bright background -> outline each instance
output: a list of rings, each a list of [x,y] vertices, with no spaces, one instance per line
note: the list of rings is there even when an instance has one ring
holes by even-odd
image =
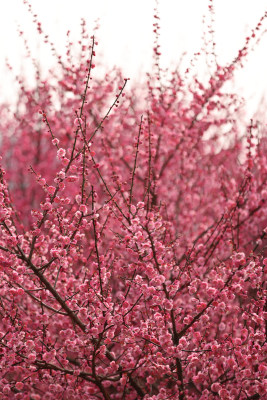
[[[32,0],[31,4],[38,17],[43,29],[54,43],[59,53],[65,55],[66,31],[71,30],[71,37],[74,42],[79,40],[81,17],[85,18],[91,35],[96,19],[99,18],[100,28],[97,32],[98,42],[97,55],[108,69],[115,65],[122,69],[126,77],[130,77],[132,82],[141,80],[151,68],[153,40],[153,17],[155,4],[154,0]],[[30,78],[32,72],[25,59],[24,44],[18,34],[18,25],[28,39],[33,55],[39,60],[44,72],[55,62],[47,46],[40,44],[40,38],[35,29],[32,18],[22,0],[0,0],[0,101],[12,101],[15,97],[16,88],[13,83],[12,77],[5,69],[5,58],[13,66],[15,74],[22,72]],[[163,67],[170,67],[178,64],[183,52],[187,51],[188,62],[196,51],[200,51],[203,28],[203,14],[208,15],[208,0],[159,0],[159,9],[161,29],[160,41]],[[216,52],[221,63],[230,62],[237,54],[238,49],[244,45],[244,39],[251,31],[267,9],[267,0],[214,0]],[[248,104],[249,114],[257,109],[267,89],[267,33],[245,64],[245,69],[237,71],[235,84],[240,94],[244,96]],[[267,29],[267,20],[264,27]]]

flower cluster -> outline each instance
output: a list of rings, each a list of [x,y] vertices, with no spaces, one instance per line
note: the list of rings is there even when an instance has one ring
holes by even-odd
[[[107,73],[102,81],[93,79],[96,42],[93,36],[88,47],[88,37],[83,20],[80,63],[72,63],[69,48],[66,61],[58,60],[58,81],[46,79],[36,89],[28,90],[22,80],[17,112],[11,116],[1,106],[0,228],[0,399],[49,400],[53,399],[162,400],[263,399],[266,394],[266,362],[267,182],[267,163],[266,126],[252,120],[246,131],[240,130],[241,104],[237,96],[224,90],[224,86],[242,62],[255,36],[254,30],[231,65],[222,66],[215,63],[207,81],[202,83],[194,76],[190,81],[187,73],[174,72],[164,81],[161,76],[158,44],[154,49],[156,60],[154,73],[148,76],[144,107],[134,89],[127,89],[127,79],[118,71]],[[156,12],[154,28],[157,40],[160,19]],[[39,34],[43,34],[40,24],[34,16]],[[264,16],[255,29],[260,29]]]

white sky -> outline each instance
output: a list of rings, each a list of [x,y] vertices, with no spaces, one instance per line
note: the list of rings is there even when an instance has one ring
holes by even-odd
[[[97,34],[99,43],[97,50],[97,57],[102,60],[108,69],[114,65],[121,67],[127,77],[137,80],[150,70],[152,56],[153,36],[152,29],[155,0],[31,0],[32,7],[37,14],[44,30],[55,43],[59,53],[64,55],[66,34],[69,29],[72,33],[72,41],[79,41],[80,23],[81,16],[86,19],[89,30],[93,29],[95,20],[99,17],[100,27]],[[23,0],[0,0],[0,100],[12,100],[14,96],[14,89],[11,79],[4,70],[6,56],[16,72],[23,71],[29,75],[28,67],[23,56],[23,42],[18,36],[17,27],[18,22],[28,39],[34,56],[40,59],[40,63],[46,70],[54,61],[46,47],[38,44],[38,35],[32,22],[32,18],[23,4]],[[160,13],[162,62],[164,67],[177,65],[183,52],[187,50],[189,58],[200,49],[203,29],[202,18],[204,14],[208,15],[208,0],[159,0],[160,5],[159,9]],[[217,53],[221,62],[231,61],[235,56],[238,50],[244,43],[244,39],[250,32],[267,9],[267,0],[214,0],[215,18],[215,38],[217,46]],[[249,102],[251,111],[256,108],[261,96],[267,88],[267,33],[261,43],[249,58],[243,71],[238,71],[236,85]],[[267,20],[265,26],[267,30]]]

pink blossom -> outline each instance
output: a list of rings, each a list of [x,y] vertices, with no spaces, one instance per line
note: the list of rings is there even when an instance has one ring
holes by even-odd
[[[66,151],[62,148],[60,148],[57,152],[57,154],[58,158],[62,158],[65,157]]]
[[[34,353],[30,353],[28,357],[28,359],[30,362],[34,362],[36,359],[36,354]]]
[[[59,143],[59,139],[55,138],[52,140],[52,144],[54,145],[58,145]]]
[[[55,191],[55,187],[51,186],[48,186],[47,189],[48,193],[52,195],[53,195]]]
[[[15,386],[17,390],[21,391],[22,390],[24,386],[23,382],[17,382]]]
[[[83,204],[81,204],[79,208],[80,211],[85,214],[87,213],[87,207]]]

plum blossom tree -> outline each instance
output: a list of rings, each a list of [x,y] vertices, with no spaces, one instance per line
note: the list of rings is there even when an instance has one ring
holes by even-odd
[[[97,42],[93,35],[90,40],[83,20],[79,63],[72,61],[70,46],[65,60],[58,56],[58,68],[42,81],[36,69],[38,87],[29,90],[23,78],[19,78],[20,90],[16,111],[12,114],[1,106],[0,278],[0,399],[46,400],[55,399],[155,400],[264,399],[266,395],[266,312],[267,154],[266,125],[252,119],[247,128],[241,127],[240,98],[224,90],[225,83],[230,80],[255,42],[266,15],[262,17],[233,62],[222,67],[214,60],[209,78],[204,82],[186,72],[173,71],[164,81],[158,42],[159,16],[155,13],[154,68],[143,91],[143,102],[135,89],[127,89],[127,81],[118,70],[107,73],[102,80],[93,78]],[[41,24],[33,14],[39,33],[43,35]]]

